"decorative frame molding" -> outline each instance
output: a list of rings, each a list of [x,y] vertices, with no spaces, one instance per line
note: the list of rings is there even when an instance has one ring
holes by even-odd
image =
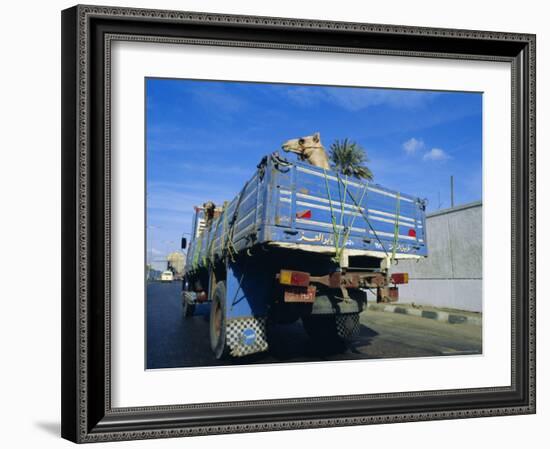
[[[535,35],[525,34],[231,15],[78,5],[62,12],[62,236],[62,436],[76,442],[108,441],[241,432],[246,432],[535,413]],[[512,67],[512,383],[507,387],[290,399],[112,409],[110,382],[110,58],[111,43],[116,40],[207,45],[239,46],[255,48],[374,54],[439,58],[508,61]]]

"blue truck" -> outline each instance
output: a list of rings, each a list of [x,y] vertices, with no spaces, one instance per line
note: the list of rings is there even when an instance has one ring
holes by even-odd
[[[182,248],[187,249],[182,292],[182,304],[185,317],[193,316],[196,303],[210,302],[210,344],[216,358],[239,357],[268,350],[268,323],[290,323],[301,320],[307,333],[321,342],[351,341],[359,332],[359,315],[366,305],[367,292],[371,291],[378,302],[397,301],[399,284],[409,282],[407,273],[390,273],[390,266],[400,259],[419,259],[427,256],[425,216],[425,200],[302,162],[289,161],[274,153],[263,158],[254,174],[232,201],[216,206],[210,203],[196,207],[189,244],[182,238]]]

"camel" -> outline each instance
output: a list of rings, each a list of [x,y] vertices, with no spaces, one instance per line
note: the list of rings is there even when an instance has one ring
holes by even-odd
[[[216,209],[216,205],[211,201],[206,201],[203,205],[205,220],[205,228],[209,228],[215,216]]]
[[[320,140],[320,135],[318,132],[313,135],[289,140],[282,145],[282,149],[286,152],[292,152],[298,154],[301,160],[307,160],[311,165],[326,169],[330,169],[329,160],[326,152]]]

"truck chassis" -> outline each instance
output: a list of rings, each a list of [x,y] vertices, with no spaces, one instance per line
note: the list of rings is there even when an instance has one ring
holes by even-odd
[[[187,275],[183,281],[182,304],[185,316],[192,316],[196,304],[210,302],[210,344],[215,356],[220,359],[228,356],[239,357],[268,350],[268,323],[282,324],[291,323],[301,319],[307,333],[320,343],[327,344],[350,341],[360,330],[359,315],[366,305],[366,290],[374,291],[378,301],[392,301],[397,299],[397,285],[408,281],[405,274],[389,274],[388,263],[375,258],[351,257],[351,263],[360,264],[364,268],[342,268],[329,257],[300,251],[260,247],[249,253],[219,261],[209,268],[203,268]]]

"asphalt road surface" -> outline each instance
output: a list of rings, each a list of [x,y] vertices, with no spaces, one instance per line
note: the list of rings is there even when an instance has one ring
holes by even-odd
[[[209,304],[198,305],[193,317],[185,318],[182,313],[180,297],[181,282],[166,283],[150,282],[147,288],[147,369],[163,368],[213,366],[217,365],[340,360],[462,355],[481,354],[481,327],[469,324],[451,324],[414,316],[368,310],[361,314],[361,329],[359,337],[350,346],[321,347],[308,337],[300,322],[288,325],[275,325],[268,328],[270,347],[266,353],[225,361],[217,361],[210,352],[208,326]]]

